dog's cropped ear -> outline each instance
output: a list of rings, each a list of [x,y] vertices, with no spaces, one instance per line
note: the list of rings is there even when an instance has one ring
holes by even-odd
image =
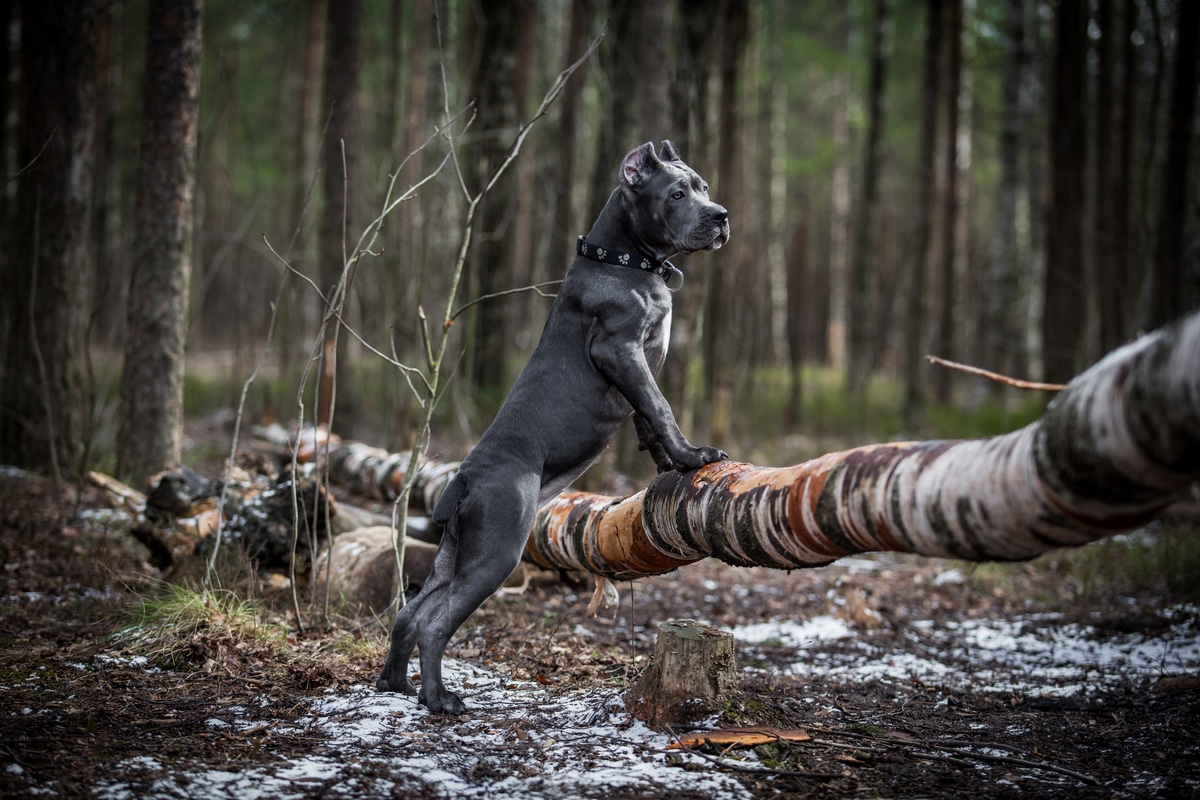
[[[683,160],[674,144],[669,140],[663,140],[659,158],[664,161],[682,162]]]
[[[648,142],[626,154],[622,164],[620,174],[621,184],[636,191],[652,172],[659,167],[661,163],[655,153],[653,142]]]

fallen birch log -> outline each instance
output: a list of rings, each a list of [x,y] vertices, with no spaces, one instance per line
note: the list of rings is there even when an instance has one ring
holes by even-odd
[[[585,493],[560,494],[539,512],[525,557],[544,567],[585,570],[612,579],[659,574],[710,556],[735,565],[790,569],[825,565],[846,555],[872,551],[895,551],[976,561],[1029,559],[1052,549],[1080,545],[1145,524],[1182,495],[1200,476],[1200,315],[1192,315],[1113,352],[1077,378],[1056,397],[1041,420],[1013,433],[984,439],[881,444],[828,455],[788,468],[767,468],[733,462],[714,463],[694,472],[661,474],[646,491],[623,500]]]
[[[403,486],[410,457],[409,450],[396,453],[359,442],[346,442],[322,425],[304,427],[295,438],[279,425],[255,428],[255,435],[259,440],[278,447],[285,447],[295,455],[297,463],[328,469],[329,480],[358,494],[380,500],[393,501],[398,497]],[[410,507],[426,516],[431,512],[442,492],[456,473],[459,462],[444,462],[428,460],[421,464],[410,498]]]
[[[1077,378],[1056,397],[1041,420],[1013,433],[984,439],[877,444],[823,456],[792,467],[770,468],[729,461],[714,463],[694,472],[661,474],[646,491],[624,498],[577,492],[561,493],[538,512],[524,559],[549,569],[581,570],[609,579],[628,579],[665,573],[711,556],[734,565],[790,569],[821,566],[853,553],[893,551],[977,561],[1028,559],[1057,548],[1080,545],[1143,525],[1182,496],[1200,476],[1200,315],[1192,315],[1113,352]],[[407,457],[364,445],[343,443],[320,430],[306,429],[300,436],[298,459],[311,462],[327,451],[332,478],[391,500],[402,484]],[[458,464],[427,463],[419,476],[412,506],[428,513]]]

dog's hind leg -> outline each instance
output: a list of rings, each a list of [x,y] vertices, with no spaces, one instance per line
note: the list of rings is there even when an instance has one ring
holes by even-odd
[[[438,595],[436,605],[427,606],[417,636],[421,668],[421,699],[431,711],[458,714],[466,710],[462,700],[455,694],[446,689],[442,677],[443,653],[450,639],[472,613],[501,586],[519,562],[534,519],[540,476],[534,474],[514,479],[507,475],[502,485],[488,487],[485,505],[483,492],[477,491],[460,503],[456,517],[448,529],[457,532],[457,549],[453,575],[444,591]]]
[[[444,593],[455,574],[455,564],[457,556],[457,532],[454,521],[459,503],[468,493],[466,478],[460,474],[448,484],[434,510],[432,519],[443,531],[437,555],[430,573],[418,594],[397,613],[392,626],[389,653],[376,683],[378,691],[395,691],[416,696],[417,691],[407,673],[409,661],[422,629],[430,613],[429,606],[434,616],[438,616],[437,607],[445,602]]]
[[[420,592],[397,613],[391,631],[391,642],[388,655],[376,684],[378,691],[394,691],[416,696],[417,691],[407,673],[409,661],[421,629],[426,623],[430,611],[445,603],[446,590],[455,571],[457,537],[451,526],[446,525],[432,569]]]

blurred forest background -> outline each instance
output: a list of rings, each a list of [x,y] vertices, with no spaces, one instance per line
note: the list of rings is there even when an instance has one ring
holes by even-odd
[[[479,192],[558,74],[604,34],[479,207],[455,308],[487,295],[558,279],[613,186],[621,156],[644,141],[671,139],[731,213],[733,238],[723,250],[676,259],[687,281],[676,297],[671,353],[661,383],[692,442],[724,446],[736,460],[791,463],[837,445],[895,436],[977,435],[1010,429],[1040,413],[1044,398],[925,364],[926,352],[1021,378],[1063,382],[1118,345],[1200,303],[1200,180],[1196,180],[1199,4],[1190,0],[758,0],[140,0],[0,0],[0,150],[3,283],[0,311],[0,462],[72,471],[88,462],[143,477],[178,454],[179,436],[137,449],[145,429],[180,427],[157,416],[178,397],[191,418],[236,407],[248,377],[247,422],[319,414],[323,297],[351,259],[339,349],[335,430],[393,449],[411,444],[418,409],[404,373],[374,351],[423,367],[422,308],[437,336],[464,234],[466,194]],[[551,301],[529,290],[480,301],[455,320],[444,371],[453,375],[435,418],[436,455],[456,459],[483,430],[536,341]],[[373,227],[391,195],[433,176]],[[616,456],[649,471],[628,437]],[[451,130],[460,171],[443,162],[451,145],[438,131]],[[354,258],[363,231],[370,250]],[[186,352],[186,373],[170,356]]]

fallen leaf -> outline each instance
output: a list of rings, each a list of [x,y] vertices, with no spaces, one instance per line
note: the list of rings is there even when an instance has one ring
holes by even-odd
[[[678,740],[667,745],[668,749],[690,748],[708,745],[724,747],[752,747],[781,740],[795,742],[808,741],[813,739],[807,731],[800,729],[781,729],[770,727],[747,727],[694,733],[678,737]]]

